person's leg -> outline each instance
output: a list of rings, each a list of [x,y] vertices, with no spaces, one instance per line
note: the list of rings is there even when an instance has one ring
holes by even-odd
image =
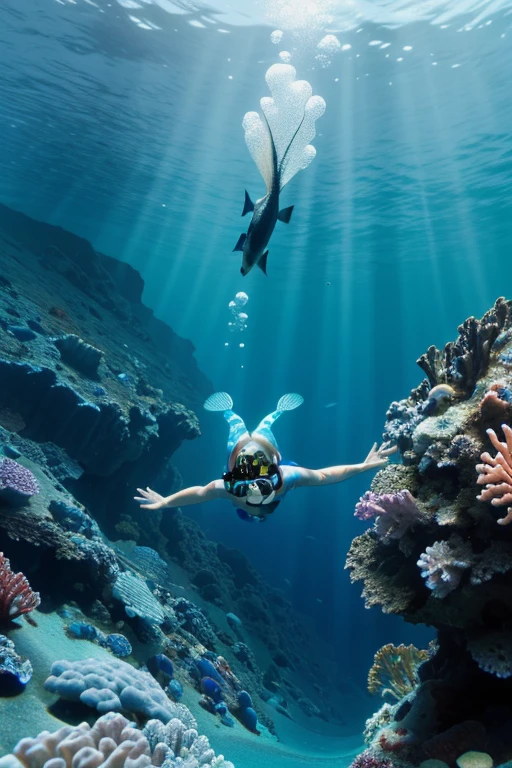
[[[203,406],[206,410],[214,412],[223,412],[224,417],[228,423],[229,427],[228,446],[228,457],[233,449],[242,437],[249,436],[244,422],[242,418],[232,411],[233,401],[229,394],[225,392],[216,392],[207,399]]]
[[[295,393],[291,393],[281,397],[277,405],[277,409],[262,420],[256,429],[252,434],[254,438],[259,434],[270,443],[277,448],[277,442],[272,431],[272,427],[274,423],[285,411],[292,410],[298,407],[303,403],[303,397]]]
[[[226,410],[223,414],[224,418],[227,420],[229,427],[228,443],[227,444],[228,455],[230,455],[236,444],[244,437],[250,438],[243,419],[231,410]]]

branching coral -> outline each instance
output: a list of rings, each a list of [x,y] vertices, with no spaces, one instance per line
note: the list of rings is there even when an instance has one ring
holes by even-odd
[[[434,597],[443,598],[459,585],[463,570],[468,569],[471,565],[469,558],[464,558],[465,553],[459,552],[446,541],[437,541],[432,546],[428,546],[425,552],[420,557],[417,564],[420,568],[422,577],[426,580],[426,585],[433,593]]]
[[[92,727],[84,722],[77,726],[65,726],[54,733],[43,731],[35,738],[23,738],[16,746],[13,754],[0,759],[0,768],[71,768],[107,768],[121,768],[125,767],[150,768],[154,766],[189,768],[233,768],[233,764],[226,760],[222,755],[216,756],[206,737],[198,735],[196,730],[186,730],[180,720],[173,720],[165,727],[152,720],[142,732],[120,714],[109,713],[99,718]],[[154,725],[160,725],[157,743],[153,737]]]
[[[500,525],[506,525],[512,522],[512,428],[505,424],[501,426],[507,442],[501,442],[493,430],[488,428],[487,433],[493,445],[498,452],[494,458],[487,452],[481,455],[482,464],[476,465],[476,469],[479,474],[477,484],[486,486],[477,499],[481,501],[489,501],[494,506],[500,506],[511,505],[507,507],[507,515],[497,520]]]
[[[381,693],[384,698],[387,694],[397,700],[399,700],[415,689],[419,682],[417,671],[419,666],[429,658],[429,652],[425,650],[419,650],[413,645],[406,646],[402,644],[398,646],[387,644],[375,654],[374,663],[370,670],[368,678],[368,689],[371,694]]]
[[[418,507],[414,498],[408,490],[403,490],[396,493],[388,494],[376,494],[371,491],[366,492],[360,499],[355,508],[355,516],[363,520],[375,518],[375,533],[385,543],[391,540],[401,539],[407,531],[423,519],[423,514]]]
[[[11,570],[9,560],[0,552],[0,620],[12,620],[35,609],[40,603],[40,595],[32,590],[26,577],[21,573],[15,573]]]
[[[512,303],[502,297],[497,299],[495,305],[479,320],[471,316],[458,328],[459,336],[457,341],[447,343],[442,352],[434,346],[429,347],[426,353],[420,357],[417,363],[426,374],[432,387],[442,383],[449,383],[468,398],[472,393],[477,380],[487,369],[493,344],[502,330],[511,325]]]

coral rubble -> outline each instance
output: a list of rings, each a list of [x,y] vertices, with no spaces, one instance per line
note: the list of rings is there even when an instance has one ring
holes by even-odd
[[[441,351],[432,346],[417,362],[428,377],[408,399],[392,404],[385,427],[385,439],[398,445],[403,463],[382,469],[355,509],[360,520],[375,519],[374,527],[354,539],[346,562],[353,581],[363,581],[366,604],[438,629],[437,646],[406,680],[404,690],[386,685],[399,700],[386,709],[386,716],[368,726],[369,749],[359,759],[361,764],[375,759],[379,764],[393,756],[403,765],[435,759],[451,765],[465,752],[489,752],[495,764],[512,759],[512,742],[503,735],[512,727],[512,529],[507,525],[512,517],[512,430],[510,405],[512,344],[512,303],[501,298],[479,321],[472,317],[459,327],[459,338]],[[446,396],[429,405],[429,393],[439,386],[450,386]],[[395,672],[379,660],[389,681]],[[384,687],[374,669],[375,689]],[[498,507],[506,507],[505,518],[495,515]]]

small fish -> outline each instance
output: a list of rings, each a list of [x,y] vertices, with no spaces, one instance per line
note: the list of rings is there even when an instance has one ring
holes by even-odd
[[[291,586],[291,581],[289,579],[285,578],[284,581],[288,586]]]
[[[317,539],[313,536],[309,535],[305,537],[306,539],[307,540],[314,541]]]
[[[337,403],[336,401],[326,404],[325,407],[326,409],[334,407],[338,404]]]
[[[268,243],[278,220],[284,223],[289,223],[293,209],[293,205],[279,211],[279,195],[282,188],[281,173],[291,145],[300,128],[305,117],[305,113],[286,150],[281,161],[278,161],[275,145],[271,130],[265,117],[269,143],[268,150],[271,157],[268,172],[265,179],[267,190],[266,195],[253,203],[246,189],[242,217],[252,211],[252,218],[247,233],[241,234],[233,250],[242,252],[242,265],[240,271],[243,276],[247,275],[256,264],[267,275],[267,269]]]
[[[322,604],[323,604],[323,600],[319,598],[317,598],[316,601],[317,603]]]

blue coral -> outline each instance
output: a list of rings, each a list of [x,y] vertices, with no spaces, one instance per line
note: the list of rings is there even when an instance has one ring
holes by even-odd
[[[183,689],[182,685],[178,679],[172,679],[168,686],[168,691],[174,700],[178,701],[182,698],[183,694]]]
[[[202,678],[205,677],[209,677],[216,681],[221,687],[225,683],[217,670],[211,662],[204,658],[200,659],[196,659],[195,662],[196,667]]]
[[[252,699],[249,693],[243,690],[238,693],[237,701],[238,700],[239,707],[243,709],[248,708],[252,708],[253,704]]]
[[[255,711],[252,707],[248,707],[240,710],[239,718],[241,723],[249,730],[255,733],[258,733],[257,727],[258,723],[257,713]]]
[[[105,645],[113,654],[119,658],[124,658],[132,654],[132,648],[130,643],[124,635],[116,633],[108,634],[105,640]]]
[[[222,688],[216,681],[209,677],[204,677],[201,681],[201,690],[205,695],[210,697],[214,702],[218,704],[222,698]]]
[[[147,660],[146,665],[150,673],[156,678],[160,672],[162,673],[171,679],[174,675],[174,667],[172,661],[164,654],[160,653],[151,657]]]
[[[77,639],[84,639],[92,641],[96,641],[101,633],[97,629],[96,627],[85,622],[76,621],[67,626],[67,631],[70,636]]]

